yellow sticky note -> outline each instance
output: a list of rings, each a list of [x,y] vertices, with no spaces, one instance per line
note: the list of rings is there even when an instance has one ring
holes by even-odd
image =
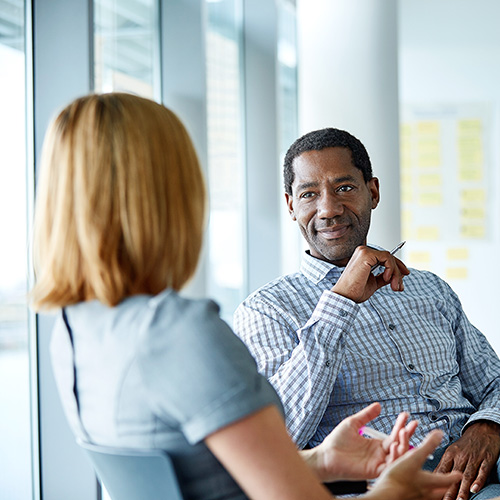
[[[419,167],[435,167],[441,165],[441,147],[440,142],[438,138],[422,138],[418,140],[417,153],[417,162]]]
[[[473,202],[484,202],[486,198],[485,189],[476,188],[478,189],[463,189],[460,195],[462,203]]]
[[[459,120],[457,126],[457,130],[458,134],[482,134],[482,123],[480,119],[465,119],[463,120]]]
[[[400,128],[400,136],[402,140],[410,140],[410,138],[412,134],[413,127],[412,127],[411,123],[405,122],[406,123],[401,123]]]
[[[481,224],[476,225],[468,224],[462,224],[460,228],[460,233],[463,238],[474,239],[481,239],[485,237],[485,226]]]
[[[442,193],[440,192],[423,192],[419,194],[418,202],[422,206],[435,206],[443,204]]]
[[[454,248],[449,248],[447,251],[447,259],[450,260],[467,260],[469,257],[469,252],[468,248],[464,247],[458,247]]]
[[[439,174],[421,174],[418,179],[419,185],[420,188],[427,187],[440,187],[442,184],[442,176]]]
[[[413,194],[412,177],[409,173],[402,173],[400,177],[401,193],[401,199],[403,203],[412,203]]]
[[[420,240],[438,240],[439,238],[439,227],[437,226],[421,226],[417,228],[417,239]]]
[[[413,190],[410,188],[406,186],[402,186],[401,189],[401,199],[402,203],[408,203],[408,204],[413,202]]]
[[[449,280],[463,280],[467,279],[468,273],[468,269],[464,267],[451,267],[446,269],[446,279]]]
[[[461,218],[464,219],[485,219],[486,215],[485,207],[481,206],[463,206],[460,211]]]
[[[401,169],[403,170],[407,170],[411,167],[412,163],[412,153],[410,144],[405,142],[400,145],[400,159]]]
[[[457,140],[458,144],[458,148],[460,153],[465,152],[463,153],[472,152],[482,152],[482,137],[479,135],[462,135],[464,136],[459,136]]]
[[[411,210],[402,210],[401,215],[401,228],[402,238],[406,240],[412,239],[413,229],[412,225],[413,215]]]
[[[476,165],[469,164],[465,165],[459,165],[459,180],[463,182],[467,182],[480,181],[483,179],[483,169],[482,165]]]
[[[427,251],[413,251],[408,254],[408,262],[412,264],[429,264],[431,261],[431,253]]]
[[[420,134],[431,134],[435,135],[439,134],[440,130],[440,125],[438,121],[419,121],[417,124],[417,132]]]
[[[405,173],[401,173],[400,178],[401,185],[409,187],[413,186],[412,185],[412,177],[410,173],[406,172]]]
[[[406,226],[411,225],[413,218],[413,214],[411,210],[402,210],[401,213],[401,222],[403,226]]]
[[[412,226],[402,226],[401,231],[401,235],[403,240],[410,240],[415,239],[414,236],[414,231]]]

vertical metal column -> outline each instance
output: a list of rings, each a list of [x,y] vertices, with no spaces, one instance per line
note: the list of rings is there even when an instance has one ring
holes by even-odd
[[[277,50],[278,35],[276,2],[267,0],[244,0],[244,64],[245,86],[245,126],[247,198],[247,253],[248,293],[279,275],[280,271],[281,240],[279,203],[285,203],[280,195],[281,175],[279,156],[277,91],[278,87]]]
[[[48,123],[54,114],[72,99],[89,92],[91,79],[91,48],[92,37],[91,0],[33,0],[33,70],[35,173],[39,163],[41,148]],[[47,315],[39,315],[37,323],[38,328],[36,337],[39,402],[40,497],[45,500],[59,499],[90,500],[97,498],[97,485],[94,473],[87,459],[78,447],[66,421],[59,399],[53,376],[48,352],[53,318]]]
[[[371,157],[375,176],[381,179],[381,202],[373,214],[369,242],[391,248],[399,242],[400,232],[399,139],[397,0],[298,0],[299,37],[299,127],[302,133],[329,126],[346,129],[360,139],[366,147]]]

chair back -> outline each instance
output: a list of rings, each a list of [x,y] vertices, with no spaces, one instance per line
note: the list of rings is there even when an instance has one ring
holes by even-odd
[[[172,461],[165,450],[139,450],[118,448],[96,445],[78,439],[78,444],[85,450],[93,465],[99,479],[106,489],[112,500],[141,500],[148,499],[183,500],[183,498]]]

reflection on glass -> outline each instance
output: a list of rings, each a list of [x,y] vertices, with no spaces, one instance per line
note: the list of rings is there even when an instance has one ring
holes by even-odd
[[[94,0],[93,4],[94,18],[94,91],[99,92],[106,92],[117,91],[128,92],[161,101],[160,61],[159,12],[159,0]],[[109,500],[109,495],[103,487],[102,496],[104,500]]]
[[[296,13],[295,0],[279,0],[278,5],[278,113],[280,165],[282,165],[288,147],[294,142],[298,135],[297,60]],[[299,267],[301,259],[302,250],[306,248],[305,240],[301,236],[295,224],[291,221],[286,204],[282,202],[280,208],[282,249],[281,256],[281,274],[295,272]]]
[[[159,32],[159,13],[158,0],[94,0],[94,89],[98,92],[120,91],[129,92],[155,99],[160,97]]]
[[[25,0],[0,0],[0,230],[3,237],[0,247],[0,450],[0,497],[12,500],[24,500],[32,497],[30,423],[30,406],[27,293],[28,286],[27,225],[27,192],[25,94]]]
[[[244,258],[245,227],[244,222],[244,197],[243,182],[244,170],[242,132],[243,113],[242,109],[240,68],[241,64],[241,31],[240,0],[222,0],[217,2],[207,1],[206,61],[207,67],[208,169],[208,180],[210,200],[210,219],[208,233],[209,242],[207,292],[219,302],[223,318],[230,319],[234,310],[244,297],[245,291]]]
[[[296,9],[293,1],[287,0],[281,0],[278,4],[278,102],[279,124],[280,133],[279,140],[280,157],[283,159],[287,149],[297,137],[298,131],[297,86]]]

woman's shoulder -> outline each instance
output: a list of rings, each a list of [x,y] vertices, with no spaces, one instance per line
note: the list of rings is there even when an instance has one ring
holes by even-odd
[[[218,324],[222,321],[219,314],[220,308],[213,300],[207,299],[194,299],[185,297],[172,290],[167,290],[149,299],[147,303],[147,314],[146,321],[148,329],[166,328],[175,329],[192,326],[209,326],[214,323]]]
[[[198,300],[186,299],[174,293],[164,297],[155,297],[149,305],[152,314],[144,330],[144,341],[139,343],[138,363],[148,398],[155,413],[178,422],[189,442],[194,443],[220,428],[261,408],[270,404],[280,405],[279,399],[266,379],[258,373],[255,361],[246,347],[219,315],[219,308],[213,301],[205,299]]]
[[[187,298],[172,290],[168,290],[150,299],[147,304],[148,311],[141,328],[142,332],[141,350],[143,355],[149,352],[153,353],[166,352],[172,353],[176,352],[186,357],[188,352],[194,355],[199,349],[193,349],[194,345],[203,345],[207,351],[220,351],[237,350],[242,348],[241,342],[224,320],[220,318],[219,307],[212,299],[195,299]]]

